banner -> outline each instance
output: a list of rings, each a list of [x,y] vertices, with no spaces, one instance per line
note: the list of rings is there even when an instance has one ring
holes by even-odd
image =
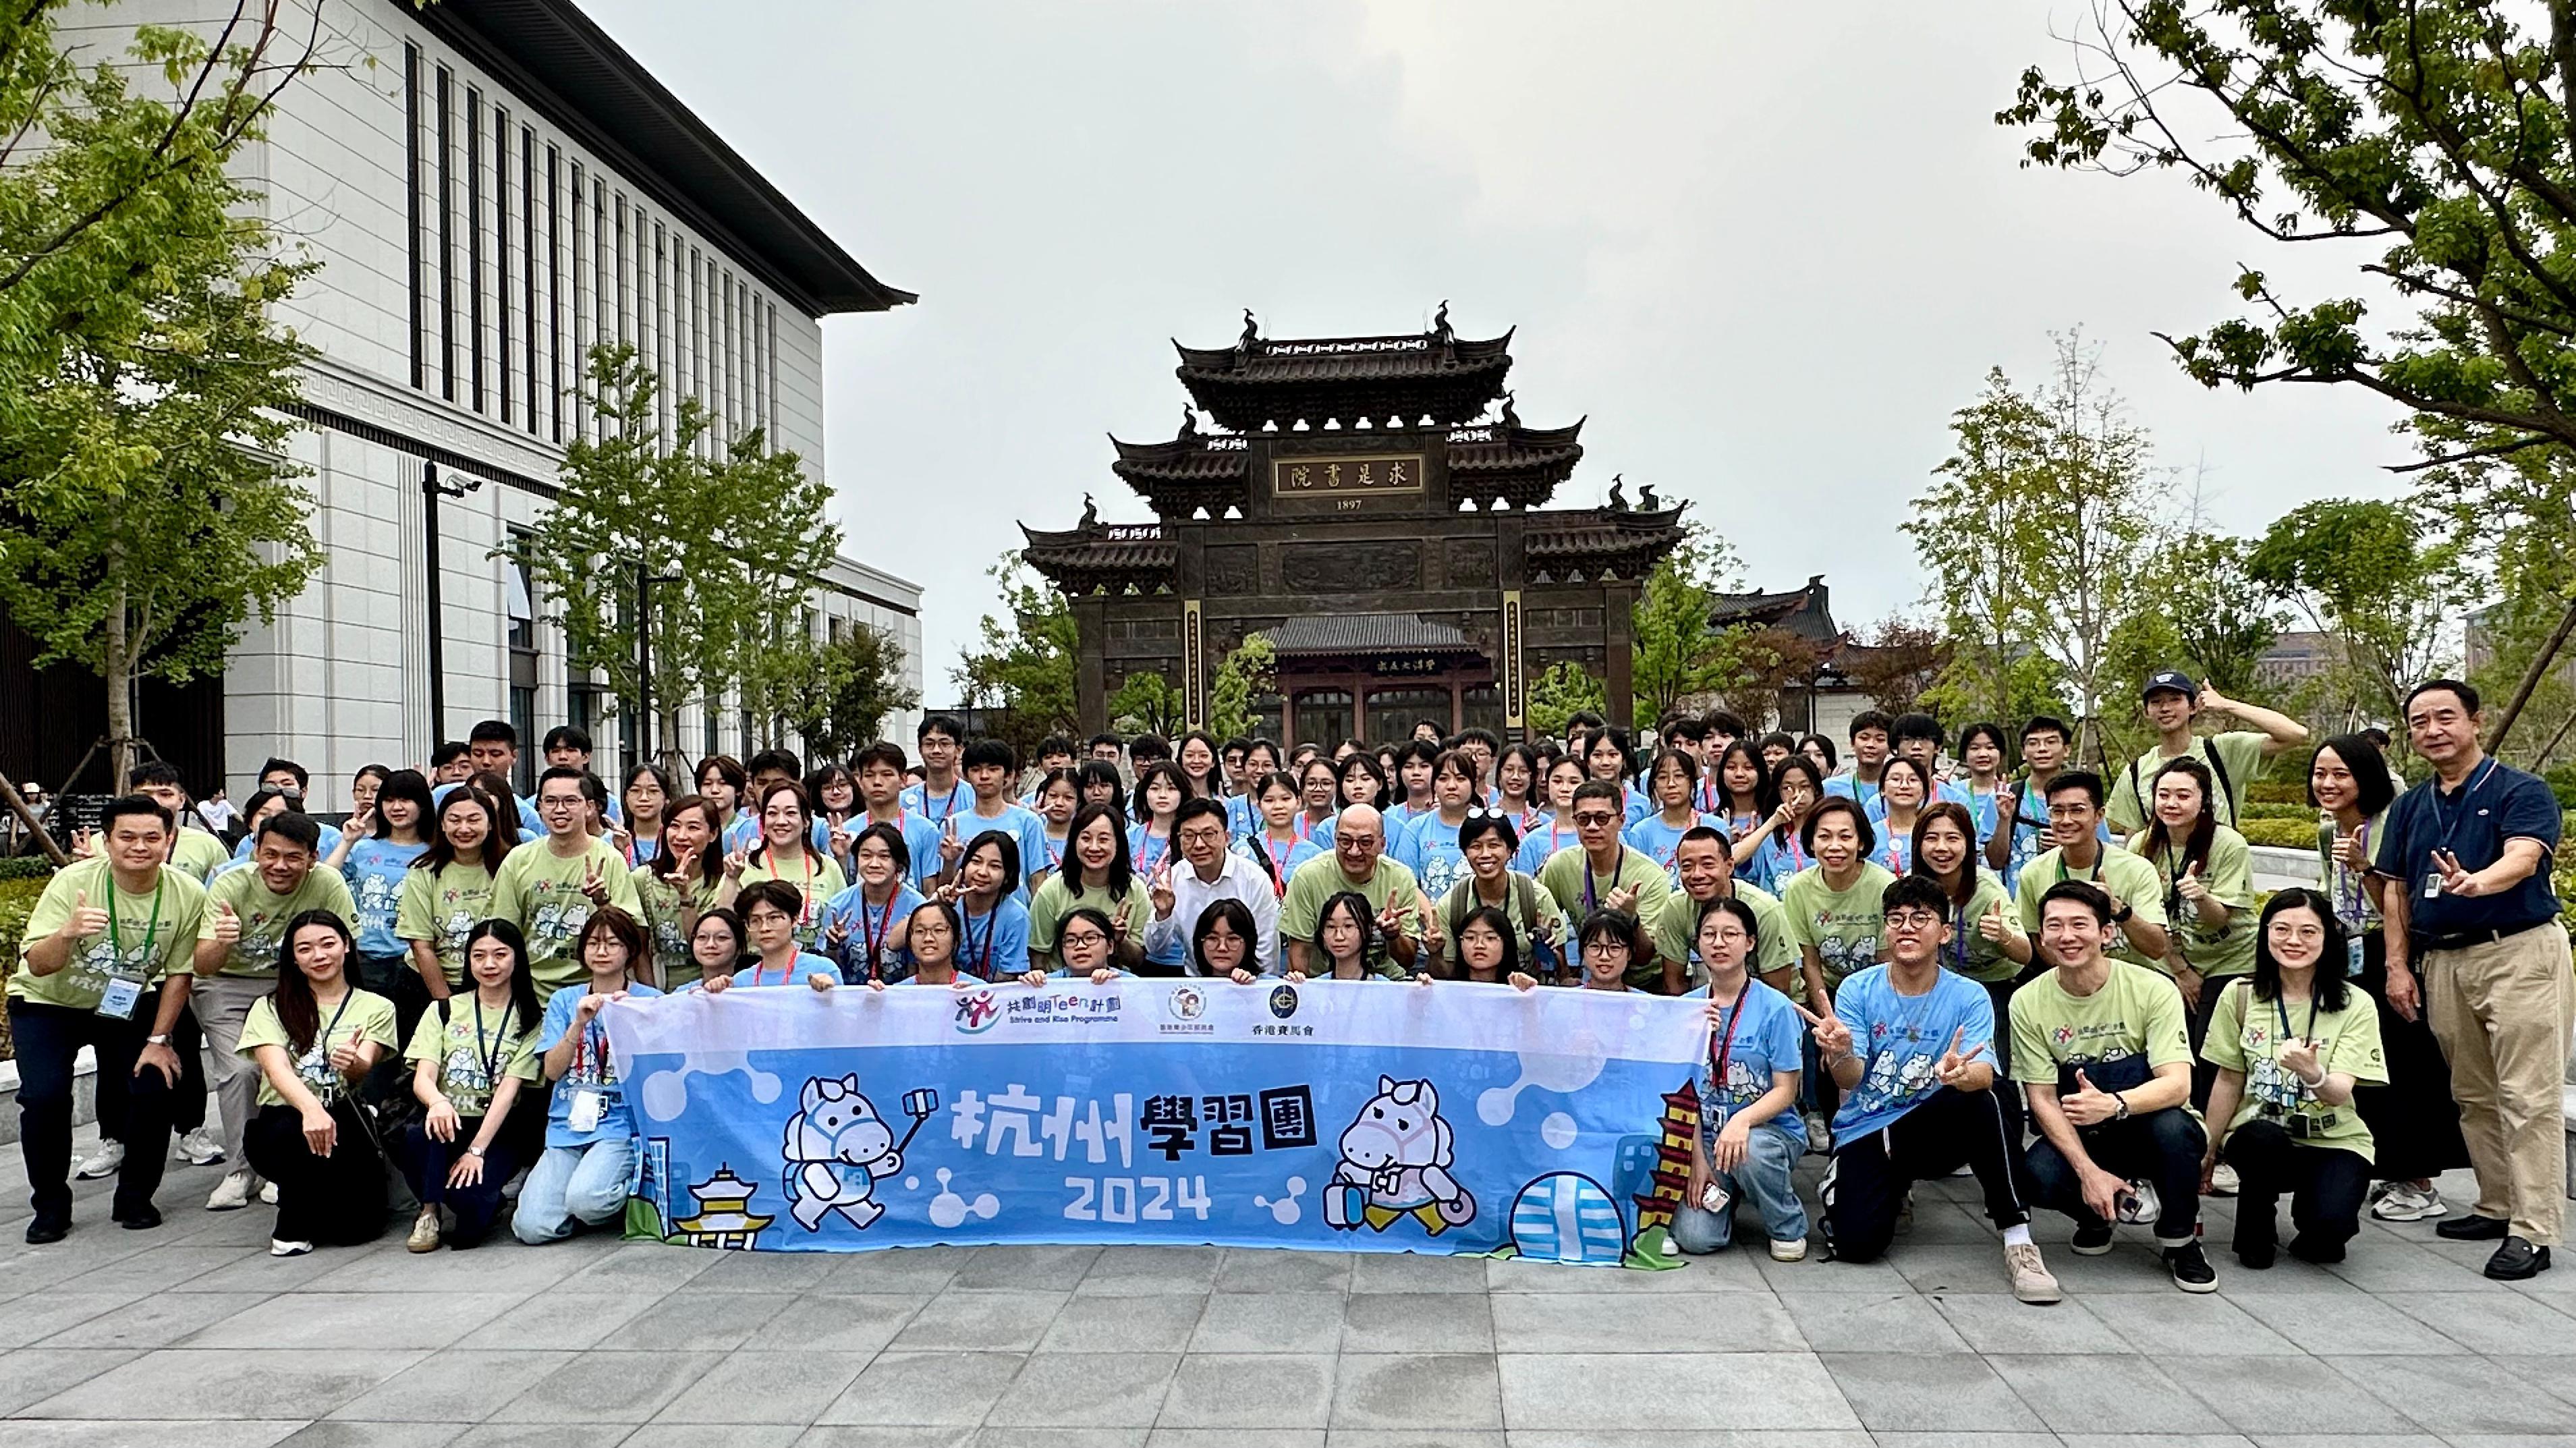
[[[1591,1264],[1671,1265],[1665,1229],[1684,1188],[1697,1109],[1692,1080],[1708,1034],[1699,1002],[1631,994],[1479,985],[1122,979],[1107,985],[1050,981],[1044,988],[740,989],[613,1003],[603,1014],[642,1140],[630,1234],[719,1249],[845,1251],[936,1243],[1162,1243],[1527,1256]]]

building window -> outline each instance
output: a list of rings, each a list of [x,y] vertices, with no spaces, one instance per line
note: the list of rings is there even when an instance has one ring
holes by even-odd
[[[1251,700],[1251,708],[1257,722],[1254,732],[1256,736],[1276,741],[1282,738],[1283,702],[1279,695],[1263,695]]]
[[[405,165],[410,346],[410,383],[416,390],[425,388],[423,243],[422,192],[424,183],[421,138],[421,52],[409,43],[404,46],[406,143]]]
[[[1293,742],[1312,742],[1328,750],[1342,739],[1354,737],[1352,695],[1344,690],[1308,690],[1295,696]]]
[[[520,737],[521,748],[512,786],[523,795],[533,794],[534,761],[538,759],[537,694],[537,659],[532,576],[524,558],[533,541],[528,533],[514,528],[507,534],[511,552],[505,562],[510,720]]]
[[[1503,731],[1505,716],[1500,688],[1493,684],[1470,685],[1463,690],[1461,728],[1481,727],[1499,734]]]
[[[1446,690],[1415,687],[1371,689],[1367,699],[1366,737],[1375,741],[1397,740],[1409,737],[1417,720],[1430,719],[1445,737],[1455,729],[1450,695]]]
[[[469,290],[469,351],[470,407],[479,413],[485,409],[484,278],[482,215],[482,169],[483,105],[480,90],[468,85],[466,95],[467,267]]]
[[[454,230],[455,208],[452,155],[453,76],[449,69],[441,65],[436,72],[436,116],[440,332],[442,398],[452,403],[457,399],[454,275]]]
[[[513,418],[510,186],[510,116],[507,108],[495,105],[493,146],[495,290],[494,294],[497,340],[494,358],[499,417],[506,424]]]

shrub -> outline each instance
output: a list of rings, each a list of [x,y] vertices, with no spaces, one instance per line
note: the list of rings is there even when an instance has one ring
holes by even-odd
[[[2314,850],[2319,838],[2315,814],[2311,811],[2302,819],[2252,818],[2241,821],[2237,827],[2251,845]]]

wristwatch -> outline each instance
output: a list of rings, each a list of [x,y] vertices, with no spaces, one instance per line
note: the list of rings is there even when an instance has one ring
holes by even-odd
[[[462,1154],[480,1159],[485,1155],[484,1148],[477,1146],[469,1146]]]
[[[2120,909],[2112,915],[2112,922],[2116,924],[2125,924],[2134,916],[2134,908],[2124,903]]]
[[[2112,1119],[2116,1121],[2124,1121],[2130,1117],[2130,1106],[2126,1099],[2124,1094],[2114,1092],[2113,1097],[2116,1104],[2115,1114]]]
[[[172,1040],[171,1035],[167,1033],[160,1033],[147,1036],[147,1044],[168,1046]]]

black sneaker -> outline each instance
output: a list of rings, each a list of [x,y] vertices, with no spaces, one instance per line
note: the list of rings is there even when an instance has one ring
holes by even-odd
[[[2473,1212],[2442,1220],[2435,1228],[2437,1235],[2448,1240],[2500,1240],[2507,1237],[2509,1224],[2505,1220],[2482,1216]]]
[[[2519,1235],[2507,1237],[2491,1257],[2483,1269],[2487,1278],[2506,1281],[2527,1280],[2551,1267],[2551,1252],[2548,1246],[2536,1246]]]
[[[152,1230],[162,1225],[162,1217],[155,1207],[147,1204],[136,1208],[116,1210],[111,1213],[112,1219],[127,1230]]]
[[[2114,1236],[2113,1228],[2106,1222],[2078,1223],[2075,1229],[2071,1245],[2074,1252],[2080,1255],[2093,1256],[2106,1255],[2111,1249]]]
[[[2197,1294],[2215,1292],[2218,1280],[2197,1241],[2162,1249],[2161,1254],[2177,1287],[2184,1291]]]
[[[2260,1236],[2240,1234],[2233,1243],[2233,1252],[2240,1264],[2250,1270],[2268,1270],[2276,1264],[2277,1238],[2268,1235]]]
[[[25,1241],[31,1245],[45,1245],[65,1240],[70,1230],[70,1222],[66,1219],[49,1219],[40,1217],[31,1220],[25,1230]]]

